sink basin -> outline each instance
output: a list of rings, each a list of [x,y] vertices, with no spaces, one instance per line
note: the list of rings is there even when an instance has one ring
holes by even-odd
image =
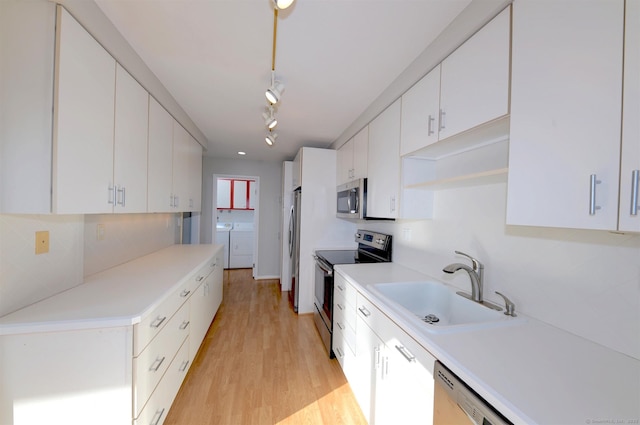
[[[391,301],[399,312],[414,321],[418,320],[426,331],[434,333],[442,333],[485,328],[523,322],[521,318],[508,316],[472,301],[457,294],[455,290],[442,283],[431,281],[418,281],[418,282],[384,283],[373,284],[369,286],[370,291],[384,300]]]

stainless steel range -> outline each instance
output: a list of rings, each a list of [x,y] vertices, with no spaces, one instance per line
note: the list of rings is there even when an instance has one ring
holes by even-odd
[[[316,261],[315,274],[314,309],[314,321],[331,358],[335,357],[332,348],[333,310],[333,290],[334,282],[333,269],[334,265],[343,264],[390,262],[392,258],[392,236],[366,230],[358,230],[355,236],[355,240],[358,244],[358,250],[317,250],[314,257]]]

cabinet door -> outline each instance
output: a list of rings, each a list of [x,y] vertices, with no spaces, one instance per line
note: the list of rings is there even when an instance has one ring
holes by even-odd
[[[248,195],[249,199],[249,203],[248,208],[251,209],[255,209],[256,205],[257,193],[257,188],[256,183],[253,179],[248,182],[249,188],[249,193]]]
[[[190,161],[190,135],[175,119],[173,122],[173,156],[172,160],[173,168],[172,182],[173,204],[173,208],[178,211],[189,211],[189,189],[190,173],[189,169]]]
[[[235,209],[244,209],[248,208],[248,181],[244,180],[232,180],[232,184],[233,188],[232,192],[233,194],[233,200],[232,207]]]
[[[192,363],[196,355],[210,325],[210,321],[207,321],[208,311],[209,295],[207,280],[205,280],[194,292],[189,300],[190,306],[190,331],[189,335],[190,355],[190,359]]]
[[[507,8],[475,34],[442,62],[441,77],[439,139],[441,140],[502,116],[508,113],[509,91],[510,27],[510,8]],[[536,25],[538,22],[530,22],[529,25]]]
[[[369,134],[369,129],[368,126],[358,132],[353,139],[353,170],[352,174],[354,179],[366,178],[368,174],[368,156]]]
[[[149,97],[149,130],[148,153],[148,212],[168,212],[172,211],[173,200],[172,197],[172,168],[173,118],[153,97]]]
[[[192,137],[190,137],[189,164],[189,204],[188,202],[189,211],[201,211],[202,185],[202,146]]]
[[[114,212],[130,213],[147,212],[147,152],[148,130],[148,114],[149,96],[147,91],[125,70],[118,64],[116,68],[115,128],[114,143],[114,182],[117,191],[116,202]]]
[[[639,191],[638,173],[640,173],[640,42],[640,1],[626,1],[626,15],[625,35],[623,113],[623,127],[620,182],[620,197],[619,230],[626,231],[640,232],[640,212],[638,212]],[[632,208],[632,201],[635,201],[636,208]]]
[[[374,407],[372,400],[375,389],[375,378],[381,363],[381,352],[383,344],[378,337],[368,326],[362,318],[358,316],[356,327],[356,350],[355,363],[351,369],[352,371],[353,380],[349,382],[355,397],[367,421],[371,424],[373,417],[373,411]]]
[[[62,214],[83,213],[107,213],[113,210],[113,157],[115,77],[116,62],[102,46],[64,9],[60,8],[58,24],[56,74],[56,102],[54,108],[53,186],[54,196],[54,212]]]
[[[438,65],[404,94],[402,98],[401,129],[401,142],[400,154],[403,155],[409,154],[438,141],[439,104],[440,98],[440,65]]]
[[[617,228],[622,78],[622,61],[624,0],[604,0],[584,2],[578,0],[552,1],[534,1],[522,0],[513,4],[513,46],[507,220],[508,224],[595,229],[613,229]]]
[[[398,196],[400,181],[400,116],[401,104],[399,99],[384,111],[369,124],[368,173],[367,214],[372,217],[385,218],[397,218],[399,201]]]
[[[337,171],[336,180],[337,186],[348,182],[352,180],[353,162],[353,147],[354,143],[352,138],[339,148],[336,153],[337,159]]]
[[[218,179],[217,184],[217,209],[231,209],[231,179]]]

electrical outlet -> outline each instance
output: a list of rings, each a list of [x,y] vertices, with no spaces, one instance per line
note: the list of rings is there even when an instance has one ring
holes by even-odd
[[[96,229],[96,240],[100,241],[105,239],[105,225],[103,224],[97,224]]]
[[[405,241],[410,242],[412,238],[412,233],[410,228],[403,228],[402,230],[403,238]]]
[[[49,252],[49,231],[35,231],[35,254],[37,255],[47,253]]]

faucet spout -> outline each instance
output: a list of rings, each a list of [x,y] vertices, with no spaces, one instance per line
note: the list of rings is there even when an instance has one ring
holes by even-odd
[[[471,300],[481,303],[483,302],[483,276],[484,266],[476,259],[468,255],[458,251],[454,251],[458,254],[465,256],[471,260],[473,268],[461,263],[455,263],[448,265],[443,268],[443,272],[452,274],[460,270],[463,270],[467,272],[470,278],[471,284]]]

